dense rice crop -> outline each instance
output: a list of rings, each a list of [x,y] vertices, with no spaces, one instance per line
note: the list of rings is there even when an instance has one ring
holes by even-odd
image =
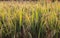
[[[57,2],[51,3],[46,3],[48,4],[43,3],[43,6],[40,2],[32,3],[34,2],[29,3],[31,2],[20,2],[22,3],[16,2],[0,2],[0,38],[60,38],[59,34],[60,36],[60,3],[56,1]]]

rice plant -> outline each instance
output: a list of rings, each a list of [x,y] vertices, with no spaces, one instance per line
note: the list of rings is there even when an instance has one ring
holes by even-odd
[[[56,2],[45,3],[47,2],[43,3],[43,6],[42,4],[38,2],[34,3],[30,2],[32,3],[29,2],[27,5],[27,2],[23,3],[15,2],[9,2],[9,5],[8,2],[1,2],[0,5],[0,38],[60,38],[59,36],[60,34],[60,4],[59,6],[60,3],[56,1]]]

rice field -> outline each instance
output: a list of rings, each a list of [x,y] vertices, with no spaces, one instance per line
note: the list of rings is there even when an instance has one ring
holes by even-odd
[[[60,2],[57,1],[48,3],[44,2],[43,3],[36,1],[38,2],[32,2],[26,1],[28,2],[24,1],[26,2],[16,2],[18,1],[12,2],[14,1],[11,2],[7,1],[9,2],[5,1],[4,2],[0,2],[0,38],[60,38]]]

